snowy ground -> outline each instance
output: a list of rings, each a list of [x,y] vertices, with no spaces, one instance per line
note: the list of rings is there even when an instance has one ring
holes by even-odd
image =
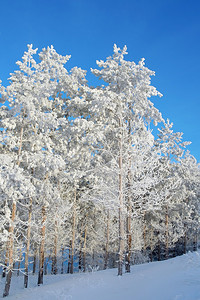
[[[125,274],[121,277],[116,276],[117,270],[115,269],[95,272],[70,275],[61,275],[51,276],[49,275],[44,277],[44,285],[39,287],[36,284],[37,278],[34,276],[30,276],[29,288],[26,290],[23,289],[23,277],[12,277],[12,286],[10,292],[10,296],[6,299],[34,300],[32,299],[41,300],[92,300],[200,300],[200,252],[194,252],[166,261],[156,262],[133,266],[131,270],[131,274]],[[5,279],[0,279],[0,299],[2,296]]]

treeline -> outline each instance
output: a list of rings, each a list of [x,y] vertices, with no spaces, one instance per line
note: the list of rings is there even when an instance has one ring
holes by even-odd
[[[145,67],[143,58],[138,64],[124,60],[127,48],[120,49],[114,44],[114,54],[105,61],[97,61],[98,69],[90,70],[96,77],[104,81],[104,85],[92,87],[87,83],[85,70],[75,67],[69,71],[64,67],[71,56],[60,56],[52,46],[42,50],[38,58],[34,59],[37,52],[28,44],[28,50],[17,64],[19,68],[11,76],[9,85],[1,88],[0,126],[1,130],[0,153],[1,168],[0,177],[0,265],[5,282],[4,297],[9,294],[12,274],[15,270],[24,274],[24,287],[28,287],[28,276],[38,270],[38,285],[43,284],[43,276],[50,265],[51,274],[88,270],[99,267],[103,269],[118,266],[118,275],[122,275],[124,265],[126,272],[130,272],[131,264],[144,260],[163,259],[197,248],[198,242],[200,182],[200,169],[194,157],[186,149],[188,142],[182,142],[182,133],[172,131],[173,124],[163,118],[150,100],[152,96],[162,96],[151,84],[151,77],[154,73]]]

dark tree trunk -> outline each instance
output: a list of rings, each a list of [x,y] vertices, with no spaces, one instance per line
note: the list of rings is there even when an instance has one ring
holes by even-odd
[[[161,250],[160,239],[158,235],[158,261],[162,260],[161,259]]]
[[[10,285],[11,284],[12,270],[9,270],[6,277],[5,289],[4,290],[3,297],[5,297],[9,295]]]
[[[153,229],[151,224],[150,231],[150,260],[152,263],[153,259]]]
[[[186,254],[187,250],[187,238],[186,225],[184,224],[185,231],[184,236],[184,254]]]
[[[83,270],[82,269],[82,252],[80,249],[79,254],[79,271]]]
[[[193,247],[193,251],[197,251],[197,231],[195,231],[194,236]]]
[[[33,264],[33,274],[35,274],[36,270],[37,254],[37,249],[36,247],[34,251]]]
[[[126,260],[125,269],[127,273],[130,273],[131,259],[131,245],[132,241],[131,230],[131,221],[130,212],[130,208],[129,208],[127,220],[127,247]]]
[[[64,247],[62,247],[62,261],[61,270],[61,274],[65,273],[64,272]]]

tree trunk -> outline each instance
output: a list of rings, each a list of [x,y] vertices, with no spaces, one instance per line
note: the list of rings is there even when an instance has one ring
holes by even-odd
[[[130,201],[129,201],[128,205],[128,209],[127,224],[127,249],[126,258],[126,262],[125,266],[126,272],[130,273],[131,256],[131,246],[132,242],[131,229],[131,211],[132,209]]]
[[[143,249],[145,255],[146,253],[146,247],[147,249],[146,240],[146,224],[145,217],[146,213],[144,211],[144,221],[143,234],[143,238],[144,244]]]
[[[82,269],[82,251],[83,245],[82,238],[84,234],[83,229],[84,224],[82,223],[81,229],[80,232],[80,237],[79,246],[80,244],[79,249],[79,273]],[[87,216],[86,214],[86,218],[87,220]]]
[[[110,231],[108,230],[110,230],[109,226],[110,228],[109,224],[110,226],[110,222],[109,209],[107,215],[107,219],[106,234],[106,239],[105,254],[104,269],[107,269],[108,265],[109,248],[109,239]]]
[[[167,219],[169,219],[168,212],[168,204],[166,207],[165,221],[166,229],[165,235],[166,235],[165,253],[165,258],[168,259],[169,251],[169,239],[168,224],[169,220]]]
[[[153,242],[152,244],[153,240],[153,232],[152,225],[150,225],[150,260],[152,263],[153,259]]]
[[[58,235],[58,223],[56,219],[55,221],[55,225],[54,240],[54,249],[52,262],[52,266],[51,273],[55,275],[57,274],[57,251]]]
[[[11,267],[8,271],[6,278],[6,281],[4,290],[3,297],[5,297],[9,295],[10,286],[11,282],[12,272],[12,265]]]
[[[122,137],[120,137],[119,140],[119,250],[118,255],[119,253],[118,266],[118,276],[122,276],[123,263],[124,247],[124,229],[123,210],[123,195],[122,176]],[[121,120],[119,122],[119,128],[121,131],[121,125],[122,127]]]
[[[72,242],[70,239],[69,247],[69,251],[68,260],[68,264],[67,273],[69,274],[70,273],[71,265],[71,246]]]
[[[83,253],[83,272],[86,272],[86,248],[87,234],[87,225],[86,225],[84,234],[84,238]]]
[[[45,256],[44,263],[44,275],[47,275],[47,268],[48,262],[46,257]]]
[[[197,236],[198,238],[197,230],[195,230],[194,237],[193,247],[193,251],[197,251]]]
[[[25,266],[24,283],[24,288],[27,288],[28,286],[28,261],[29,255],[30,241],[31,225],[32,209],[32,198],[30,198],[29,211],[28,221],[27,236],[26,248],[25,259]]]
[[[39,264],[38,281],[38,285],[43,284],[44,267],[44,252],[45,236],[45,228],[46,214],[46,210],[44,205],[42,208],[42,221],[41,238],[40,248],[39,259]]]
[[[6,250],[5,261],[4,265],[5,263],[5,265],[3,269],[2,278],[5,278],[6,276],[6,272],[9,260],[9,241],[8,239],[6,246]]]
[[[187,232],[186,223],[184,223],[184,254],[186,254],[187,250]]]
[[[79,272],[81,272],[82,268],[82,251],[80,248],[79,253]]]
[[[131,154],[130,149],[129,150],[128,157],[128,173],[127,177],[128,181],[128,189],[127,194],[128,192],[127,215],[127,227],[126,231],[127,237],[127,244],[126,259],[125,268],[126,272],[130,273],[131,257],[131,246],[132,242],[131,229],[131,215],[132,211],[131,200],[132,195],[131,194]],[[131,145],[131,121],[129,117],[128,122],[128,140],[129,148],[132,146]],[[129,110],[131,110],[130,105],[129,106]]]
[[[74,254],[75,242],[76,226],[76,188],[75,190],[74,201],[73,216],[73,220],[72,235],[71,251],[71,264],[70,273],[73,274],[74,262]]]
[[[10,286],[11,282],[12,273],[13,269],[13,255],[14,239],[13,235],[14,231],[14,223],[16,212],[16,203],[17,202],[13,201],[12,210],[11,223],[9,227],[9,235],[8,252],[9,261],[8,272],[6,278],[5,288],[4,290],[3,297],[5,297],[9,295]]]
[[[158,232],[158,261],[162,260],[161,259],[161,250],[160,239],[159,234],[160,236],[160,232]]]
[[[64,247],[62,247],[62,261],[61,270],[61,274],[65,273],[64,272]]]

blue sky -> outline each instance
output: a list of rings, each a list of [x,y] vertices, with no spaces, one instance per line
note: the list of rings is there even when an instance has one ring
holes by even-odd
[[[91,67],[96,67],[96,59],[104,59],[112,54],[114,42],[121,47],[127,44],[128,52],[127,59],[138,62],[143,56],[146,60],[146,66],[155,71],[156,75],[152,82],[163,95],[161,100],[154,99],[155,106],[159,108],[165,118],[169,118],[174,124],[174,130],[184,132],[184,140],[193,141],[189,149],[194,156],[200,161],[200,127],[199,123],[200,105],[199,81],[200,77],[200,1],[176,0],[83,0],[7,0],[1,1],[0,18],[0,78],[6,86],[9,73],[17,69],[15,62],[21,59],[23,52],[27,49],[26,45],[32,43],[34,47],[40,50],[44,47],[53,45],[59,54],[71,54],[72,58],[66,67],[78,66],[89,71]],[[88,79],[91,84],[95,84],[93,76],[88,73]]]

